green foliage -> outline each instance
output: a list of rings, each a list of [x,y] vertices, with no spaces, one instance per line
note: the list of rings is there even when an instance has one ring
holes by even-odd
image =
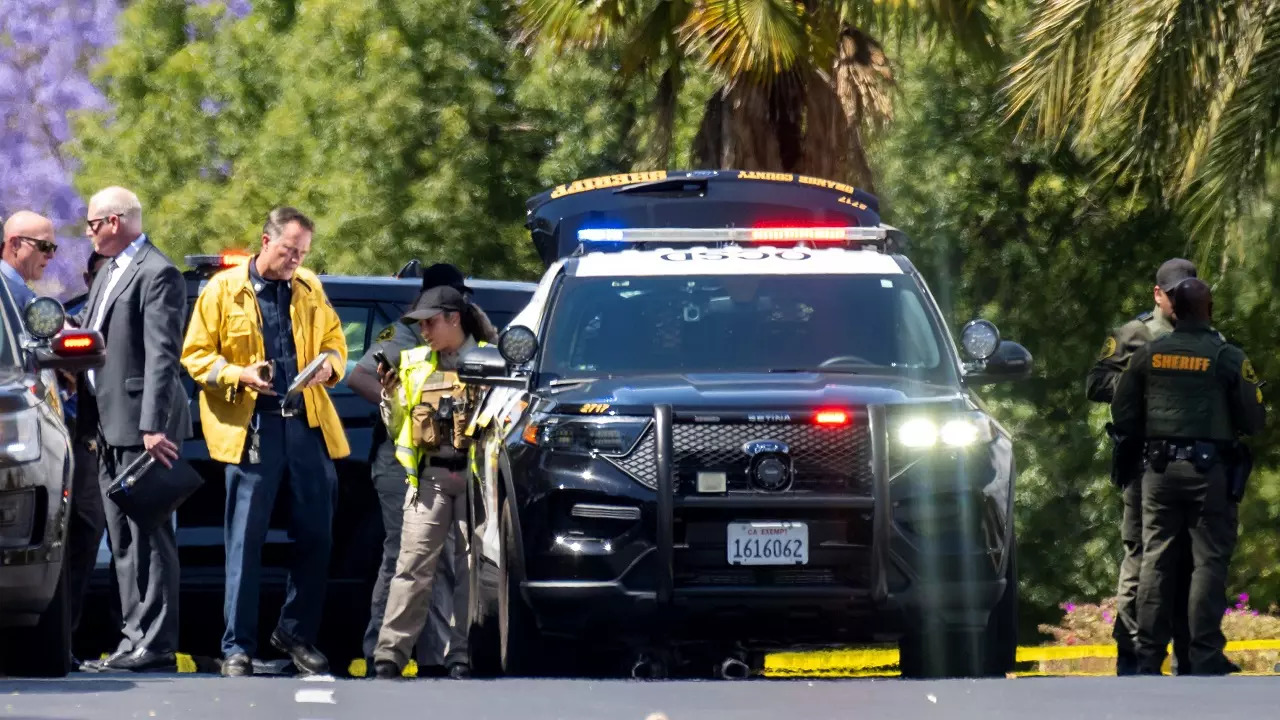
[[[517,124],[519,113],[507,89],[517,81],[522,63],[510,63],[501,37],[478,18],[486,9],[474,1],[317,0],[282,15],[280,3],[270,4],[215,31],[214,12],[177,0],[139,0],[122,15],[124,41],[111,52],[97,74],[115,108],[113,115],[81,118],[75,152],[85,163],[76,184],[86,195],[107,184],[130,185],[144,199],[147,227],[171,254],[255,246],[265,214],[273,205],[292,204],[313,215],[319,227],[310,265],[334,272],[389,272],[410,257],[452,260],[473,273],[503,276],[526,273],[534,266],[528,243],[510,244],[502,239],[523,217],[522,199],[535,189],[537,178],[527,158],[536,144]],[[194,25],[197,38],[188,42],[183,27]]]

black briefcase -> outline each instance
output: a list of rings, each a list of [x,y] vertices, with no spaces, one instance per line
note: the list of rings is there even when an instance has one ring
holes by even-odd
[[[203,484],[203,478],[184,460],[180,458],[174,461],[172,468],[166,468],[144,452],[121,471],[108,488],[107,496],[121,508],[122,512],[145,531],[149,531],[170,520],[172,513]]]

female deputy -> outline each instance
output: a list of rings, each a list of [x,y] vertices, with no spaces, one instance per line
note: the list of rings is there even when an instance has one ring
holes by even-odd
[[[374,651],[374,673],[379,678],[398,678],[408,661],[414,643],[427,621],[435,569],[451,527],[463,522],[464,514],[454,512],[454,503],[463,502],[467,480],[466,453],[453,444],[459,439],[439,430],[438,410],[451,398],[462,399],[465,395],[453,374],[463,353],[479,344],[496,342],[491,325],[483,320],[483,314],[453,287],[441,286],[424,292],[402,319],[404,323],[417,322],[426,344],[401,352],[398,371],[380,365],[379,374],[383,388],[381,408],[384,421],[395,440],[397,461],[405,468],[407,484],[399,557],[391,583],[382,627]]]

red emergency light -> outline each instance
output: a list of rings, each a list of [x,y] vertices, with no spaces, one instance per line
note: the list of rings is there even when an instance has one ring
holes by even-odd
[[[66,330],[55,338],[52,344],[54,353],[60,356],[76,356],[90,354],[100,350],[100,336],[96,332],[86,331]]]
[[[847,411],[840,409],[825,409],[817,411],[814,417],[815,424],[823,426],[843,426],[851,424],[851,415]]]

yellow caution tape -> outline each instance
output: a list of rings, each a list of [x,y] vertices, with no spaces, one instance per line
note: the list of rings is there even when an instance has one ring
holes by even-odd
[[[191,655],[182,653],[176,653],[177,669],[179,673],[193,673],[197,672],[197,666]]]

